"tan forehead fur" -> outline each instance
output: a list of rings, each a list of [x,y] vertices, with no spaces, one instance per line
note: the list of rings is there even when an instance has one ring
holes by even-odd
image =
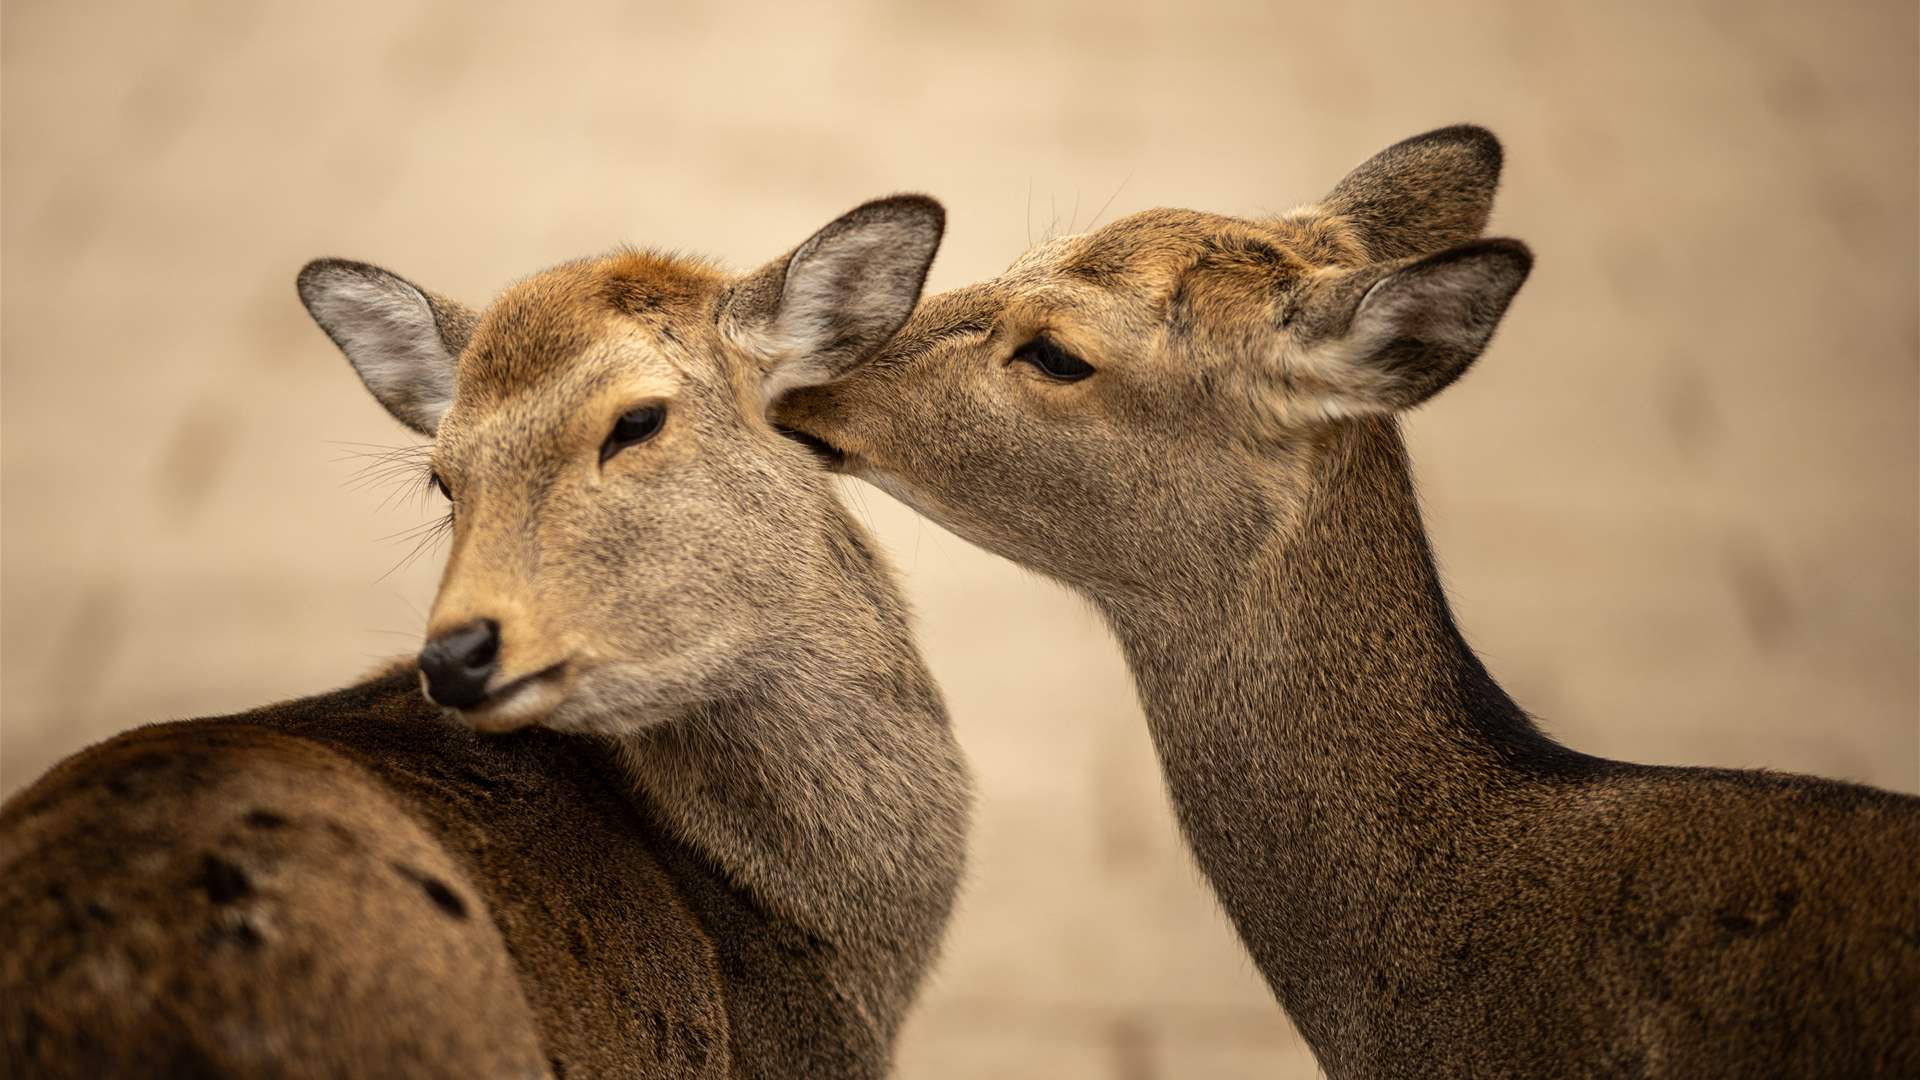
[[[556,375],[570,370],[594,344],[627,328],[644,330],[665,341],[692,341],[713,328],[713,309],[730,278],[705,261],[637,251],[624,251],[607,256],[568,263],[513,284],[487,309],[459,363],[460,404],[481,409],[547,382]]]
[[[1067,305],[1080,314],[1123,319],[1128,310],[1148,321],[1165,317],[1164,305],[1178,301],[1206,306],[1272,299],[1240,296],[1249,278],[1204,272],[1234,262],[1257,264],[1269,270],[1269,281],[1298,280],[1320,268],[1360,266],[1369,260],[1366,249],[1352,226],[1342,218],[1311,207],[1275,219],[1253,220],[1179,209],[1154,209],[1127,216],[1095,231],[1050,239],[1025,253],[997,278],[927,298],[875,363],[881,366],[902,362],[940,345],[990,333],[1002,319],[1018,309]]]
[[[1130,215],[1089,233],[1057,238],[1032,249],[1013,264],[1001,280],[1011,283],[1035,283],[1044,278],[1076,280],[1103,287],[1143,284],[1175,275],[1201,257],[1223,249],[1248,251],[1275,263],[1291,263],[1303,268],[1364,262],[1367,252],[1350,226],[1339,218],[1311,208],[1281,218],[1258,221],[1180,209],[1154,209]]]

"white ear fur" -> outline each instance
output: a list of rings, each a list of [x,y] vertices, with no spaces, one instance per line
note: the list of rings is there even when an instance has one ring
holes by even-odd
[[[424,292],[396,275],[365,264],[336,260],[317,260],[301,270],[298,292],[313,318],[345,354],[373,396],[406,426],[430,437],[454,399],[456,348],[451,346],[433,303]]]
[[[878,351],[908,318],[917,302],[944,227],[944,213],[937,202],[922,196],[898,196],[865,204],[826,226],[784,259],[767,266],[738,285],[728,307],[727,327],[735,340],[764,358],[763,400],[771,402],[794,388],[828,382]]]
[[[1352,300],[1355,289],[1334,286],[1319,299],[1330,308],[1351,305],[1342,332],[1290,342],[1282,362],[1288,367],[1291,405],[1332,418],[1405,410],[1419,404],[1459,378],[1486,347],[1512,299],[1530,272],[1532,256],[1524,245],[1512,240],[1485,240],[1466,244],[1425,258],[1355,273],[1379,275]],[[1321,311],[1320,319],[1337,326],[1339,311]]]
[[[810,358],[774,364],[764,378],[762,386],[762,400],[768,403],[774,402],[791,390],[822,384],[834,378],[832,372],[822,364]]]

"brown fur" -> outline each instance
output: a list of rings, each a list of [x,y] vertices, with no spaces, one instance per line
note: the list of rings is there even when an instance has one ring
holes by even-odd
[[[808,453],[765,423],[762,381],[794,366],[860,360],[908,315],[940,231],[937,205],[905,197],[858,209],[770,269],[739,279],[697,262],[630,253],[566,265],[515,285],[479,316],[369,266],[322,261],[301,274],[302,296],[379,396],[407,424],[436,435],[432,464],[454,493],[453,549],[431,619],[433,630],[485,616],[502,627],[493,697],[463,712],[433,706],[410,665],[336,692],[234,716],[138,729],[68,760],[0,808],[0,1058],[35,1076],[882,1076],[903,1017],[933,959],[961,877],[969,799],[967,775],[889,573]],[[659,435],[607,457],[599,451],[615,418],[645,401],[668,407]]]
[[[837,383],[793,392],[774,412],[843,463],[983,546],[1069,583],[1095,600],[1124,644],[1182,827],[1199,863],[1270,985],[1332,1076],[1920,1075],[1920,800],[1851,784],[1759,772],[1649,767],[1592,758],[1552,743],[1492,680],[1456,629],[1434,570],[1394,414],[1447,386],[1479,353],[1531,262],[1516,242],[1480,240],[1499,171],[1499,146],[1481,129],[1453,128],[1406,141],[1354,171],[1323,204],[1267,221],[1159,209],[1036,248],[998,279],[929,300],[886,352]],[[1077,382],[1049,380],[1019,350],[1043,333],[1097,369]]]

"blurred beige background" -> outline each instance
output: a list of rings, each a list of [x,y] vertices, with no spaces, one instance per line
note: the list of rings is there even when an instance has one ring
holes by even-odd
[[[769,5],[250,4],[9,0],[4,9],[3,337],[0,795],[84,744],[142,721],[234,709],[332,686],[415,644],[438,560],[382,578],[405,551],[388,538],[434,511],[350,486],[353,444],[406,442],[296,303],[293,272],[319,253],[368,258],[469,302],[540,266],[626,241],[700,251],[756,266],[865,197],[922,188],[947,201],[951,233],[930,284],[940,289],[997,272],[1034,237],[1159,204],[1255,214],[1317,197],[1359,159],[1401,137],[1457,119],[1488,123],[1507,141],[1509,166],[1494,228],[1535,245],[1537,271],[1477,372],[1410,423],[1436,542],[1467,632],[1520,701],[1576,747],[1641,760],[1775,767],[1920,789],[1920,332],[1916,328],[1920,89],[1914,4],[1501,4],[1373,6],[1106,2]],[[982,790],[971,887],[901,1057],[904,1077],[1156,1078],[1313,1075],[1312,1063],[1250,970],[1178,842],[1123,664],[1085,603],[928,525],[873,489],[849,486],[904,573]]]

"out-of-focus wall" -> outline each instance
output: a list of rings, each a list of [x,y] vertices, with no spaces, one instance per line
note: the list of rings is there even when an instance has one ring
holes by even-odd
[[[1437,547],[1469,636],[1522,703],[1579,748],[1638,760],[1776,767],[1919,789],[1920,335],[1916,323],[1920,103],[1913,4],[1429,4],[879,3],[719,5],[244,4],[9,0],[0,34],[4,119],[0,683],[0,793],[11,792],[78,747],[142,721],[231,710],[335,685],[416,644],[438,559],[383,577],[405,552],[387,538],[433,512],[350,484],[360,447],[406,443],[295,301],[294,270],[319,253],[368,258],[473,303],[536,267],[624,242],[693,250],[756,266],[863,198],[907,188],[937,193],[951,213],[934,289],[994,274],[1038,237],[1158,204],[1257,214],[1317,197],[1353,163],[1400,137],[1463,118],[1488,124],[1506,140],[1509,168],[1492,230],[1531,242],[1540,262],[1476,372],[1409,423]],[[971,886],[902,1055],[903,1076],[1162,1077],[1312,1075],[1312,1064],[1243,958],[1178,842],[1123,663],[1087,605],[852,484],[848,492],[896,556],[982,789]]]

